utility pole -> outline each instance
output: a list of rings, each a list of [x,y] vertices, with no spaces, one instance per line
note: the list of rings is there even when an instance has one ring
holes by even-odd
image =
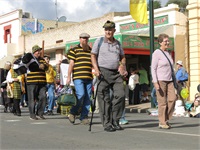
[[[58,27],[58,21],[57,8],[57,0],[55,0],[55,4],[56,14],[56,25],[55,23],[57,29]]]
[[[154,50],[154,8],[153,3],[154,3],[153,1],[155,0],[149,0],[149,14],[150,28],[150,63],[151,65],[152,58],[152,54]],[[153,87],[152,80],[152,76],[150,76],[150,88],[152,92]],[[151,97],[151,108],[155,107],[153,102]],[[151,71],[151,68],[150,69]]]

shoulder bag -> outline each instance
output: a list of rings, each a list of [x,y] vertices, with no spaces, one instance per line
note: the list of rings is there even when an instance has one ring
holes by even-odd
[[[178,89],[178,85],[177,84],[175,75],[174,70],[171,63],[169,59],[166,55],[162,50],[160,50],[165,56],[167,59],[170,65],[172,73],[172,79],[175,89]]]

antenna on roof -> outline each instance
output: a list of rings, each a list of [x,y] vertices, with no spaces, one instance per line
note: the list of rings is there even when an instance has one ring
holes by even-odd
[[[58,22],[57,11],[57,0],[55,0],[55,4],[56,12],[56,25],[55,23],[57,29],[58,26]]]

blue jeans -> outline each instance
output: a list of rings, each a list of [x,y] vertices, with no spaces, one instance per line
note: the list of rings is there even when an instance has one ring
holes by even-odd
[[[72,107],[70,111],[70,113],[74,115],[79,115],[80,113],[80,120],[82,120],[88,117],[88,112],[89,114],[91,100],[90,100],[92,92],[92,80],[88,79],[76,79],[75,78],[74,83],[77,99],[77,105]]]
[[[156,97],[156,89],[153,87],[151,94],[152,99],[155,106],[157,106],[158,105]]]
[[[47,83],[46,88],[47,86],[48,98],[48,109],[49,111],[53,110],[55,103],[55,96],[54,91],[55,93],[55,87],[54,83]]]

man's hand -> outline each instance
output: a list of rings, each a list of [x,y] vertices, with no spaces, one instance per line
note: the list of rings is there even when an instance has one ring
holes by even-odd
[[[40,69],[44,70],[45,66],[44,64],[40,64],[39,67]]]
[[[128,75],[128,72],[126,70],[126,66],[122,65],[120,65],[118,69],[118,71],[122,77],[123,75],[124,77]]]
[[[71,81],[71,77],[68,77],[66,83],[66,85],[70,85]]]

